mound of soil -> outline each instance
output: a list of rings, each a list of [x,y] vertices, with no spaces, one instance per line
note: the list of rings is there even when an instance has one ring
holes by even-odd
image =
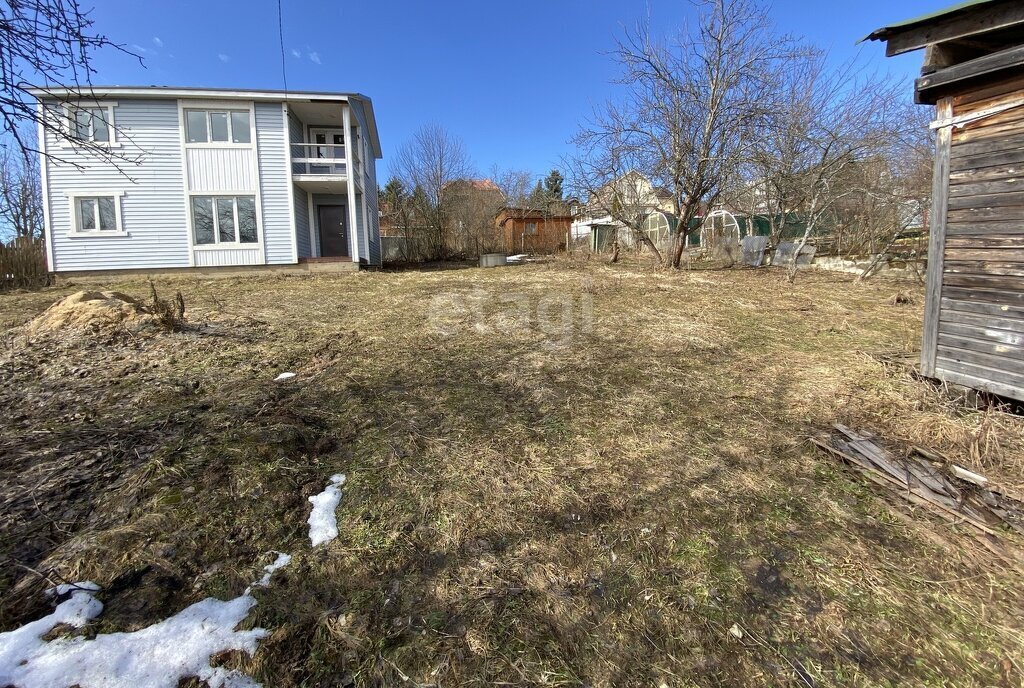
[[[123,328],[133,331],[137,331],[160,326],[160,318],[148,307],[139,301],[125,294],[111,291],[96,292],[92,291],[79,291],[56,302],[40,315],[28,323],[26,330],[29,335],[34,335],[69,330],[89,331],[93,332],[118,328]]]

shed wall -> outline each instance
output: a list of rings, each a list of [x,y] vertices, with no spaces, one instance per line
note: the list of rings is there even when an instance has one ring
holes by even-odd
[[[934,343],[934,373],[937,378],[1024,400],[1024,175],[1024,106],[1017,106],[953,129],[949,136],[949,163],[941,260],[928,269],[942,271],[937,293],[938,313],[931,339]],[[952,100],[953,118],[1003,106],[1024,99],[1024,80],[1004,84],[1000,89],[962,95]],[[930,344],[926,331],[925,346]]]

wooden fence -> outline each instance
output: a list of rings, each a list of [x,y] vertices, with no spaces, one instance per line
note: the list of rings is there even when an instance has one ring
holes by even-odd
[[[7,244],[0,243],[0,292],[16,289],[37,289],[47,286],[50,280],[45,255],[45,242],[41,239],[18,238]]]

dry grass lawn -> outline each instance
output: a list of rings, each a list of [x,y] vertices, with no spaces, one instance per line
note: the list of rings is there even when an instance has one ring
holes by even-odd
[[[835,422],[878,433],[896,450],[921,443],[1024,493],[1024,419],[996,409],[977,410],[962,397],[917,379],[901,360],[918,348],[922,294],[917,284],[803,272],[794,287],[772,270],[655,272],[638,265],[558,262],[520,267],[308,277],[157,281],[160,295],[184,294],[188,328],[158,335],[111,331],[26,338],[22,325],[75,286],[0,297],[0,501],[0,631],[47,613],[43,589],[60,580],[95,580],[106,608],[89,633],[139,629],[208,596],[236,597],[279,550],[296,557],[258,596],[250,622],[271,631],[253,658],[236,653],[219,659],[269,686],[537,685],[592,686],[1017,686],[1024,682],[1024,577],[970,531],[884,493],[806,441]],[[337,539],[313,550],[307,535],[308,500],[337,472],[346,473]],[[149,284],[129,281],[102,285],[146,299]],[[1010,552],[1022,539],[1008,533],[999,538]],[[298,373],[287,383],[272,382],[282,370]]]

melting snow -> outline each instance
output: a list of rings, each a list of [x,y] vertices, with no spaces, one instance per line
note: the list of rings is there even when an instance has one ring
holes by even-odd
[[[265,587],[269,585],[273,573],[279,569],[287,565],[292,559],[291,555],[278,552],[278,556],[274,562],[264,567],[265,573],[261,579],[251,584],[254,586]]]
[[[284,381],[292,378],[296,376],[296,373],[292,372],[283,372],[276,377],[273,381]]]
[[[227,601],[208,598],[188,607],[172,617],[135,632],[97,635],[92,641],[78,636],[45,641],[41,638],[61,623],[80,628],[103,612],[103,604],[92,595],[100,588],[90,581],[71,585],[61,585],[46,594],[53,596],[71,595],[47,616],[9,632],[0,633],[0,686],[12,685],[21,688],[54,688],[72,686],[84,688],[176,688],[182,679],[195,676],[212,688],[258,688],[259,684],[237,671],[210,666],[210,657],[232,649],[254,654],[259,640],[268,635],[265,629],[235,630],[258,602],[248,593]],[[266,586],[274,572],[290,562],[290,555],[279,553],[277,560],[264,568],[265,575],[252,585]]]
[[[344,484],[346,478],[344,474],[335,474],[330,479],[330,483],[323,492],[307,498],[314,505],[308,521],[310,527],[309,536],[313,547],[336,538],[338,533],[335,511],[341,499],[341,493],[340,486]]]

